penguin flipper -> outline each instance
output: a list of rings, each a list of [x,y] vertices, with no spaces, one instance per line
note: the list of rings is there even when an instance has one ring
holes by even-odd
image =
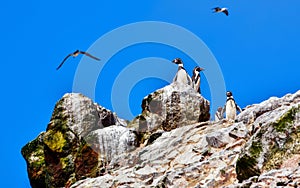
[[[173,79],[173,82],[176,82],[177,80],[177,73]]]
[[[193,81],[192,80],[188,74],[186,72],[186,76],[188,83],[188,85],[192,85],[190,86],[194,87]]]
[[[236,106],[237,112],[238,110],[241,114],[242,110],[236,103]]]

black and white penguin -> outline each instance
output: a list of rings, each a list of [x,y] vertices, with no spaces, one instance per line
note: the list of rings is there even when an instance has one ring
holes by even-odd
[[[227,98],[226,103],[223,109],[222,114],[223,115],[225,110],[226,115],[226,119],[229,121],[230,121],[234,122],[236,117],[237,111],[242,112],[241,108],[237,105],[234,99],[231,91],[227,91],[226,94]]]
[[[227,17],[229,14],[228,9],[226,8],[215,7],[214,9],[213,7],[214,13],[218,13],[223,12]]]
[[[173,82],[178,82],[180,83],[189,85],[193,87],[193,83],[191,78],[188,74],[184,67],[183,68],[183,63],[181,59],[179,58],[177,58],[172,61],[172,62],[178,65],[178,70],[173,80]]]
[[[70,56],[74,57],[74,58],[78,56],[80,54],[82,54],[92,58],[98,61],[100,60],[100,59],[94,56],[93,56],[90,54],[86,52],[77,50],[76,51],[66,56],[59,66],[55,69],[58,70]]]
[[[194,87],[195,90],[201,94],[200,83],[201,80],[200,75],[200,71],[202,71],[205,69],[198,67],[200,66],[196,66],[193,70],[193,74],[192,79]]]

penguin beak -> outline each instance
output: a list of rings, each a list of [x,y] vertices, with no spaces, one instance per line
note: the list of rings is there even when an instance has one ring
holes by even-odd
[[[200,68],[200,71],[204,71],[205,69],[204,68]]]

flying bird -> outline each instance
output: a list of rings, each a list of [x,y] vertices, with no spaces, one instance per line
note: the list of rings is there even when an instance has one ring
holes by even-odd
[[[227,15],[225,16],[228,16],[229,12],[228,14],[228,9],[226,8],[215,7],[214,9],[213,7],[214,13],[218,13],[222,12]]]
[[[86,52],[77,50],[76,51],[66,56],[59,66],[55,69],[58,70],[71,55],[73,58],[74,58],[78,56],[80,54],[82,54],[94,59],[98,61],[100,60],[100,59],[94,56],[93,56],[90,54]]]

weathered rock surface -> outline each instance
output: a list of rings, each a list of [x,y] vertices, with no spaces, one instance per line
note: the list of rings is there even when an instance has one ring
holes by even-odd
[[[273,98],[260,104],[249,107],[239,115],[237,123],[232,124],[225,121],[215,122],[204,122],[177,128],[168,132],[164,132],[150,145],[141,147],[130,153],[125,155],[121,155],[109,164],[110,172],[104,176],[82,180],[75,183],[72,187],[188,187],[274,187],[283,186],[298,187],[300,179],[298,161],[299,163],[300,149],[298,146],[300,142],[299,132],[300,108],[300,91],[293,95],[288,95],[280,99]],[[249,116],[249,114],[257,114],[254,116]],[[265,104],[269,108],[263,108]],[[253,118],[248,120],[247,116]],[[281,102],[289,100],[289,102]]]
[[[109,163],[113,155],[129,151],[136,147],[136,135],[126,127],[125,121],[120,119],[110,111],[94,103],[88,98],[80,94],[73,94],[65,94],[62,99],[58,101],[56,105],[46,132],[42,133],[34,140],[22,148],[22,154],[27,163],[27,168],[30,181],[32,187],[61,187],[68,186],[76,181],[86,177],[96,177],[106,172],[105,164]]]
[[[187,120],[183,122],[181,118],[175,119],[169,119],[169,124],[176,122],[174,125],[155,123],[164,121],[160,119],[156,120],[161,114],[153,112],[160,112],[160,107],[159,102],[151,103],[154,97],[148,101],[149,97],[145,98],[143,104],[144,110],[143,115],[146,123],[144,131],[150,133],[146,143],[139,145],[143,139],[136,126],[129,128],[112,125],[102,129],[91,129],[85,134],[88,139],[83,141],[77,137],[73,130],[67,134],[63,132],[62,136],[53,128],[44,133],[24,147],[22,152],[27,161],[29,176],[33,185],[43,187],[44,182],[50,183],[49,177],[45,176],[46,173],[53,173],[49,168],[54,165],[75,164],[64,166],[74,168],[71,175],[64,174],[67,178],[60,177],[59,181],[65,181],[66,185],[74,188],[97,187],[220,187],[236,188],[249,187],[300,187],[300,91],[294,94],[289,94],[281,98],[273,97],[266,101],[247,107],[245,111],[239,114],[235,123],[226,122],[225,120],[217,122],[199,122],[199,116],[195,113],[195,122]],[[56,144],[52,146],[51,137],[65,138],[67,145]],[[129,124],[140,126],[139,118]],[[156,96],[165,96],[158,92]],[[163,128],[167,125],[172,129]],[[56,159],[50,162],[48,158]],[[58,156],[63,156],[57,161]],[[177,121],[182,121],[178,125]],[[52,134],[48,133],[52,129]],[[51,158],[46,156],[51,154]],[[189,109],[193,108],[191,104]]]
[[[179,127],[194,124],[194,123],[208,121],[210,117],[210,112],[209,114],[210,106],[209,101],[204,98],[197,92],[193,88],[188,85],[184,85],[177,82],[171,84],[150,94],[143,99],[142,104],[142,113],[133,120],[129,125],[129,127],[134,127],[137,132],[142,133],[151,133],[160,130],[169,131]]]
[[[296,155],[300,154],[300,93],[299,91],[293,95],[289,94],[282,98],[277,98],[273,97],[266,101],[260,104],[251,106],[238,116],[238,120],[248,123],[248,128],[252,133],[253,135],[245,147],[237,164],[238,178],[241,181],[249,178],[253,176],[272,169],[279,169],[283,162]]]

